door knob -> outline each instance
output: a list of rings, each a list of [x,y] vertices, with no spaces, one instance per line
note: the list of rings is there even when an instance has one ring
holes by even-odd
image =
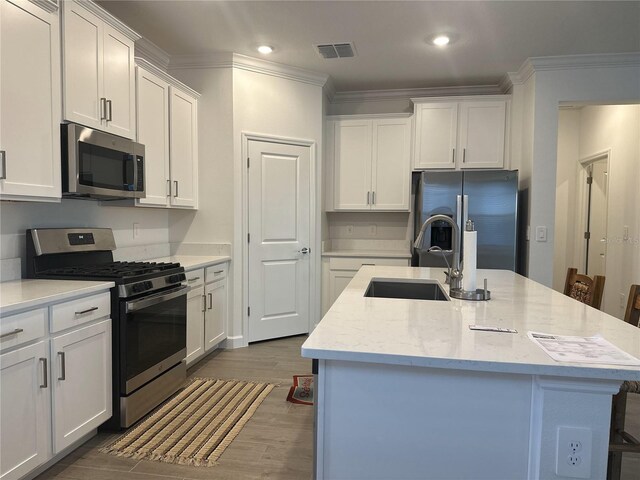
[[[300,252],[297,253],[306,254],[310,253],[310,248],[305,247],[298,251]]]

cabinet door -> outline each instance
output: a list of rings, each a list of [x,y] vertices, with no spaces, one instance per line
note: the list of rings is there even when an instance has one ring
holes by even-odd
[[[104,122],[105,114],[101,100],[103,96],[103,60],[102,56],[103,48],[103,22],[96,16],[72,0],[62,2],[63,9],[63,53],[64,75],[64,119],[94,128],[103,130],[107,127]]]
[[[112,414],[111,339],[111,320],[107,319],[96,324],[74,330],[68,333],[53,337],[51,341],[51,361],[53,404],[53,430],[54,454],[56,454],[110,418]]]
[[[227,302],[226,278],[215,282],[210,283],[205,286],[205,292],[207,304],[207,308],[205,314],[205,350],[208,351],[226,338]]]
[[[459,141],[459,155],[461,168],[502,168],[504,164],[505,132],[506,118],[506,101],[480,101],[478,102],[463,102],[460,106]]]
[[[134,60],[134,42],[124,36],[108,25],[103,25],[103,79],[104,91],[103,95],[106,99],[106,110],[105,114],[107,130],[111,133],[131,139],[135,138],[135,83]]]
[[[449,168],[453,169],[456,165],[455,156],[456,158],[457,123],[458,103],[434,103],[430,104],[419,104],[416,109],[416,120],[414,169],[436,168],[440,169]]]
[[[373,152],[372,175],[372,210],[382,210],[409,211],[409,206],[411,171],[410,162],[411,120],[407,118],[389,119],[373,120]]]
[[[205,334],[204,329],[204,314],[207,305],[204,287],[201,286],[190,291],[187,298],[187,347],[186,362],[188,366],[204,354],[205,350],[204,348],[205,344],[204,338]]]
[[[141,67],[137,67],[136,83],[137,89],[137,141],[145,145],[145,186],[146,198],[139,199],[138,203],[146,205],[168,206],[169,194],[169,84]]]
[[[0,150],[4,151],[5,158],[0,167],[0,195],[10,200],[12,196],[61,198],[60,151],[60,64],[58,19],[56,14],[48,13],[27,0],[0,0]]]
[[[357,272],[357,270],[350,271],[348,270],[338,270],[334,271],[330,271],[330,283],[329,287],[330,291],[330,305],[332,305],[353,278]]]
[[[372,120],[342,120],[334,122],[334,210],[369,210],[371,201],[371,173],[372,151]]]
[[[181,91],[170,86],[170,164],[171,188],[171,206],[197,208],[197,100]]]
[[[48,341],[42,341],[0,356],[0,438],[2,438],[2,447],[0,451],[0,478],[7,480],[18,479],[49,459],[51,423],[47,365],[48,357]]]

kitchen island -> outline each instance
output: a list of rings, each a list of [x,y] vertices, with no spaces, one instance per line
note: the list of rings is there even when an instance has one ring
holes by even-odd
[[[371,279],[437,280],[448,293],[442,269],[395,267],[362,267],[302,347],[302,356],[317,359],[316,398],[316,446],[315,479],[449,479],[498,480],[578,478],[604,479],[606,474],[611,398],[624,380],[640,380],[639,367],[555,362],[526,336],[529,331],[568,335],[592,336],[598,334],[633,356],[640,357],[640,329],[580,303],[531,280],[508,271],[478,270],[478,279],[487,278],[492,297],[489,302],[408,300],[364,297]],[[570,446],[562,439],[558,442],[559,426],[577,430],[559,430],[580,439],[579,466],[569,466]],[[472,324],[517,329],[516,334],[469,330]]]

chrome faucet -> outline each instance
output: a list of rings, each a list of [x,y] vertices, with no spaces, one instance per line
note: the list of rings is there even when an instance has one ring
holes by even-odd
[[[450,293],[454,290],[462,290],[462,270],[460,262],[460,231],[458,225],[448,215],[438,214],[430,217],[424,222],[414,244],[414,248],[421,250],[425,231],[428,226],[437,221],[443,221],[449,224],[452,228],[453,233],[452,238],[453,261],[448,273],[450,288]]]

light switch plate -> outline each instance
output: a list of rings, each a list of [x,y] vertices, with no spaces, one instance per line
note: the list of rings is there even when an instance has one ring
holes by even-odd
[[[547,240],[547,227],[545,226],[537,226],[536,229],[536,241],[539,242],[546,242]]]

